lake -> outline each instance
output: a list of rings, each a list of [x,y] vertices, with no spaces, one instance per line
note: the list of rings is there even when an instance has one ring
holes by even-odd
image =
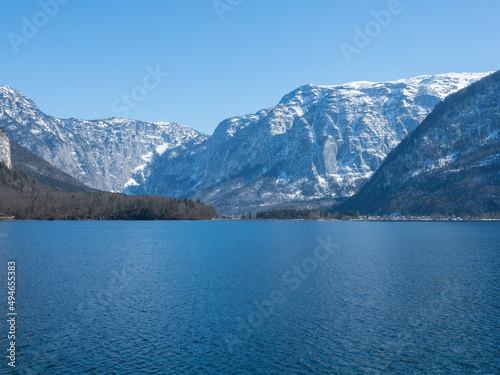
[[[0,222],[0,282],[7,284],[7,261],[16,261],[16,373],[24,374],[361,374],[500,373],[500,222],[388,222],[224,221],[182,222]],[[3,333],[7,331],[7,289],[2,287]],[[2,353],[9,349],[6,333],[0,339]],[[9,370],[8,361],[2,354],[0,372]]]

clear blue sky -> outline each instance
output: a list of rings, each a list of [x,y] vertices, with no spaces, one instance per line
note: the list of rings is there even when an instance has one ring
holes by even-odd
[[[14,87],[33,99],[45,113],[62,118],[73,117],[92,119],[123,114],[122,95],[135,91],[134,109],[129,103],[127,117],[147,121],[169,121],[181,123],[211,134],[219,122],[230,116],[252,113],[275,104],[287,93],[301,85],[309,83],[329,85],[361,80],[385,81],[427,74],[500,70],[500,2],[496,0],[468,1],[458,0],[401,0],[387,25],[377,26],[371,12],[387,10],[390,1],[367,0],[217,0],[219,5],[233,8],[220,8],[221,19],[212,0],[175,1],[171,0],[133,1],[129,0],[83,1],[70,0],[58,10],[43,10],[38,0],[3,1],[0,17],[0,84]],[[161,82],[146,79],[147,90],[143,88],[148,66],[169,73],[168,77],[160,77]],[[359,49],[348,62],[340,47],[343,42]],[[354,44],[356,27],[370,32],[373,36]],[[29,27],[22,30],[26,20],[37,23],[35,36]],[[24,39],[15,39],[10,32]],[[49,3],[57,0],[41,0]]]

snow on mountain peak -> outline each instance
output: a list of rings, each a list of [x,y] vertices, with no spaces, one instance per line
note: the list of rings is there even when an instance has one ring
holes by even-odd
[[[277,105],[253,114],[230,118],[221,122],[211,138],[191,149],[176,154],[166,153],[152,160],[141,174],[146,177],[143,183],[125,189],[130,193],[143,193],[200,199],[216,206],[223,212],[232,212],[236,206],[241,210],[251,210],[262,205],[267,207],[291,201],[303,201],[353,195],[377,168],[392,149],[427,116],[437,103],[450,94],[483,77],[489,73],[463,74],[452,73],[435,76],[424,76],[382,83],[362,81],[330,86],[304,85],[284,96]]]
[[[365,81],[352,82],[339,85],[303,85],[284,96],[277,105],[247,115],[232,117],[221,122],[211,137],[182,125],[166,122],[144,122],[113,117],[96,120],[60,119],[43,114],[33,102],[18,91],[7,86],[0,86],[0,124],[13,139],[62,170],[92,187],[105,190],[121,191],[124,186],[127,193],[153,194],[200,199],[215,205],[224,212],[237,207],[242,210],[294,201],[307,201],[352,195],[380,165],[388,153],[424,119],[440,100],[485,76],[490,73],[451,73],[433,76],[429,75],[380,83]]]
[[[11,138],[60,169],[93,188],[111,191],[121,191],[137,167],[145,165],[143,157],[150,154],[150,161],[155,153],[162,153],[171,148],[181,147],[197,141],[201,142],[207,139],[206,135],[182,125],[166,122],[150,123],[114,117],[92,120],[82,120],[77,118],[61,119],[46,115],[38,109],[35,103],[18,91],[7,86],[0,86],[0,123]]]

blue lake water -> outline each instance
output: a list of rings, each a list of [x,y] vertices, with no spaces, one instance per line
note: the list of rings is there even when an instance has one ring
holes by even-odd
[[[0,282],[6,286],[7,261],[16,260],[17,293],[16,374],[30,374],[381,374],[500,373],[500,223],[350,222],[235,222],[214,221],[210,222],[0,222]],[[2,332],[7,332],[7,290],[2,286]],[[7,359],[2,355],[0,373],[8,373]],[[6,334],[0,336],[2,353],[8,348]]]

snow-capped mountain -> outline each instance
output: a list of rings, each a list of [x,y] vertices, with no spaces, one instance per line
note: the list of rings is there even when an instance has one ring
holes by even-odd
[[[450,96],[436,107],[433,111],[412,134],[390,153],[380,168],[358,194],[344,202],[338,209],[354,209],[363,213],[380,214],[422,214],[445,213],[459,215],[463,213],[500,212],[500,71],[499,71]]]
[[[352,196],[381,164],[385,157],[406,136],[415,129],[437,104],[450,94],[467,86],[488,74],[452,74],[425,76],[383,83],[357,82],[334,86],[305,85],[284,96],[278,105],[260,111],[255,114],[230,118],[220,123],[212,136],[204,141],[183,150],[168,151],[156,157],[130,181],[124,192],[134,194],[155,194],[176,197],[191,197],[216,206],[219,211],[225,213],[263,210],[292,202]]]
[[[46,115],[37,108],[34,102],[19,92],[7,86],[0,86],[0,124],[11,138],[63,171],[76,178],[88,186],[97,189],[111,191],[121,191],[133,174],[140,174],[141,169],[156,155],[170,149],[181,150],[193,147],[206,140],[208,136],[182,125],[165,122],[150,123],[118,118],[108,118],[91,121],[76,119],[61,119]]]

